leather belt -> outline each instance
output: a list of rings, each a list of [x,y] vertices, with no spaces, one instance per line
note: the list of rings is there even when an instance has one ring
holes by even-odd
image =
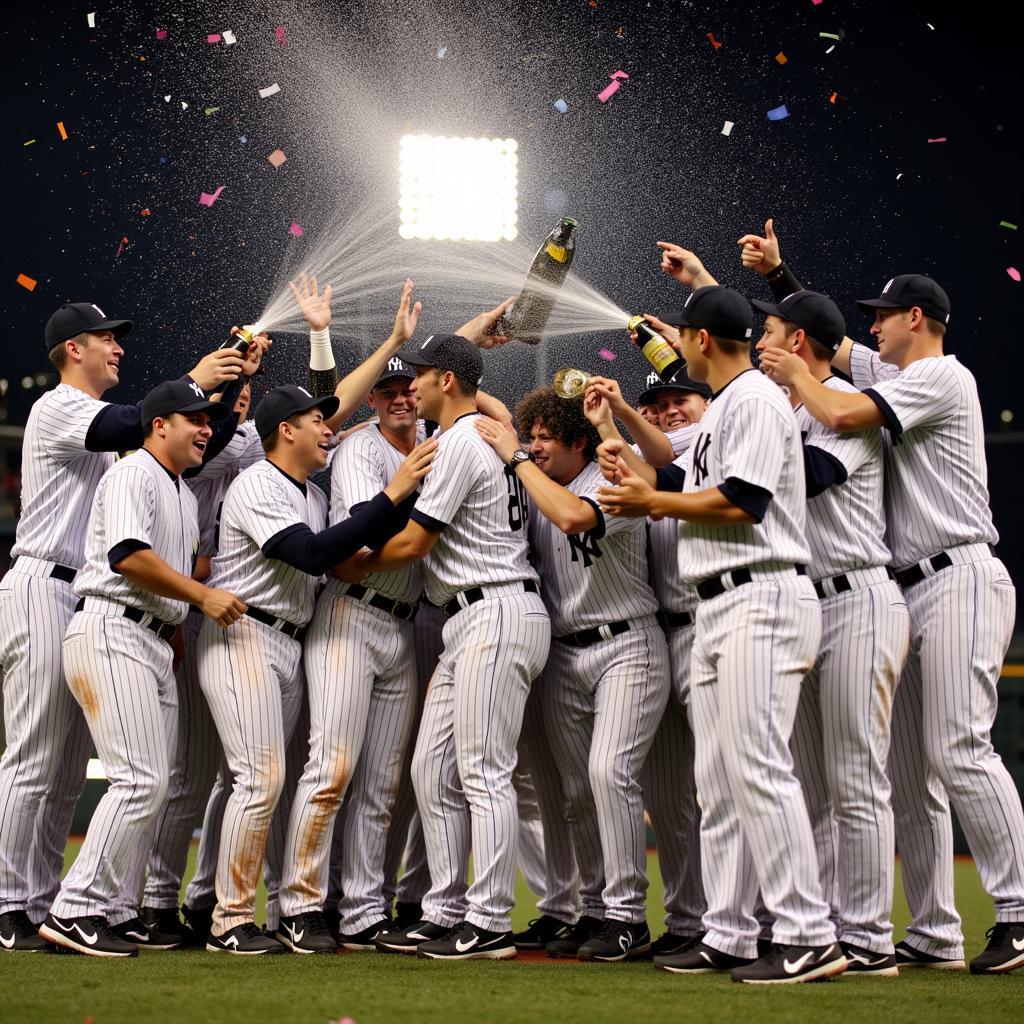
[[[897,570],[894,575],[899,586],[904,589],[919,583],[938,572],[958,564],[966,564],[983,558],[996,557],[995,549],[990,543],[960,545],[947,551],[943,551],[922,560],[904,570]]]
[[[156,634],[159,639],[168,643],[178,627],[174,623],[169,623],[139,609],[129,606],[122,606],[122,613],[124,617],[142,625]],[[79,612],[85,609],[85,598],[81,598],[76,604],[75,611]]]
[[[557,642],[582,648],[588,647],[598,643],[607,641],[632,629],[631,623],[627,620],[623,620],[603,624],[599,626],[562,636],[552,637]]]
[[[844,573],[814,582],[815,591],[820,600],[851,591],[855,589],[854,583],[848,574]],[[895,579],[896,575],[891,568],[886,567],[886,573],[889,579]]]
[[[484,588],[478,586],[461,591],[443,606],[443,611],[449,619],[465,608],[484,599],[486,595]],[[522,583],[523,590],[528,593],[538,593],[539,589],[535,581],[525,579]]]
[[[660,610],[656,614],[657,621],[662,629],[680,628],[690,625],[695,621],[692,613],[688,612],[676,612]]]
[[[245,614],[254,619],[276,630],[293,639],[300,641],[304,638],[306,627],[297,625],[282,618],[273,616],[257,608],[249,606]]]
[[[346,596],[350,596],[356,600],[389,613],[400,620],[411,621],[415,618],[419,605],[388,598],[381,594],[360,584],[348,584],[344,592]],[[372,595],[367,599],[366,594]]]
[[[728,591],[753,582],[754,578],[750,567],[742,567],[715,577],[706,579],[697,585],[696,589],[699,597],[704,600],[718,596]],[[807,572],[806,566],[798,564],[793,567],[797,576],[805,576]]]

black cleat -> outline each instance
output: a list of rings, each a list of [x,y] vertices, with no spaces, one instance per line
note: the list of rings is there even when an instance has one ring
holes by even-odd
[[[139,916],[142,922],[150,931],[177,936],[181,947],[197,948],[200,944],[193,930],[181,921],[176,908],[155,908],[143,906],[140,910]]]
[[[581,946],[599,933],[604,926],[604,921],[584,914],[566,937],[554,940],[546,945],[545,949],[549,957],[557,959],[562,958],[575,959]]]
[[[113,932],[119,937],[140,947],[158,950],[170,950],[179,948],[181,944],[180,935],[156,931],[148,927],[139,917],[127,921],[112,927]]]
[[[823,946],[773,945],[770,953],[751,964],[736,968],[730,973],[734,982],[753,984],[793,984],[825,979],[841,974],[847,969],[848,963],[838,942]]]
[[[649,953],[653,956],[666,956],[679,954],[684,952],[700,941],[701,935],[693,936],[685,936],[667,931],[651,944]]]
[[[340,925],[340,914],[337,907],[330,908],[326,906],[323,911],[324,919],[329,933],[333,939],[337,942],[339,941]]]
[[[544,949],[549,942],[568,937],[573,930],[573,926],[548,915],[544,915],[530,921],[527,930],[513,934],[513,941],[517,950],[535,950]]]
[[[374,946],[379,952],[414,954],[422,943],[446,937],[449,933],[461,928],[461,923],[453,928],[432,923],[424,920],[420,921],[404,929],[387,931],[374,940]]]
[[[965,968],[965,961],[961,958],[947,958],[935,956],[913,948],[904,940],[895,945],[896,962],[899,967],[912,967],[936,970],[958,970]]]
[[[451,960],[485,959],[498,960],[514,958],[516,954],[512,931],[496,932],[476,927],[467,921],[457,928],[450,929],[446,935],[423,943],[416,948],[417,956],[421,958]]]
[[[103,916],[59,918],[49,913],[39,929],[40,936],[58,946],[90,956],[113,958],[126,958],[138,956],[139,945],[120,938],[111,928]]]
[[[246,956],[285,954],[287,948],[274,938],[267,935],[252,922],[245,922],[236,926],[219,936],[210,934],[205,947],[207,951],[227,953]]]
[[[331,936],[322,911],[313,911],[293,916],[286,916],[281,918],[275,933],[274,937],[294,952],[300,954],[333,954],[337,952],[338,944]]]
[[[338,939],[339,945],[348,950],[361,951],[376,951],[374,940],[385,935],[394,930],[392,923],[386,919],[381,920],[356,933],[340,933]]]
[[[985,933],[989,941],[985,950],[970,961],[970,973],[975,974],[998,974],[1010,972],[1024,965],[1024,923],[997,923]]]
[[[193,909],[184,903],[181,908],[181,913],[195,937],[195,945],[202,948],[209,937],[212,927],[212,921],[215,905]]]
[[[393,923],[396,929],[400,930],[408,928],[422,920],[422,906],[420,902],[416,901],[403,902],[398,900],[395,905],[395,914]]]
[[[841,943],[842,950],[848,962],[847,973],[856,976],[874,976],[897,977],[899,973],[895,952],[886,954],[873,951],[847,943]]]
[[[658,969],[681,974],[701,974],[727,971],[754,963],[753,959],[736,957],[706,945],[701,940],[697,940],[685,950],[675,954],[654,957],[654,966]]]
[[[38,934],[38,929],[32,925],[26,911],[20,910],[0,914],[0,951],[23,952],[42,952],[51,948],[50,944]]]
[[[579,960],[602,962],[616,962],[643,957],[650,952],[651,944],[649,929],[645,922],[633,924],[619,921],[605,920],[603,927],[598,933],[580,946],[577,955]]]

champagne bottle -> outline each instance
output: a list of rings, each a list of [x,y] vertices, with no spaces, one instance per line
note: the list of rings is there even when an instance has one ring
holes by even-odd
[[[662,381],[669,382],[685,364],[669,343],[651,327],[644,317],[637,315],[628,320],[628,329],[636,334],[635,344],[658,374]]]
[[[556,372],[553,379],[553,388],[557,395],[565,399],[575,399],[583,396],[592,376],[583,371],[575,368],[563,368]]]
[[[221,349],[228,348],[236,350],[244,357],[247,353],[250,345],[253,341],[254,337],[253,332],[247,327],[243,327],[220,346]]]
[[[547,237],[533,260],[522,288],[512,307],[495,330],[515,340],[535,345],[540,342],[559,289],[567,276],[575,253],[574,233],[577,226],[576,220],[564,217],[560,223]]]

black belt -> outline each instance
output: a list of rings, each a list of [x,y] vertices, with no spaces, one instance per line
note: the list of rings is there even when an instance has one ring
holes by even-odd
[[[622,620],[570,634],[553,638],[557,642],[582,648],[588,647],[600,642],[603,642],[628,631],[632,628],[629,621]]]
[[[656,614],[657,620],[662,629],[678,628],[690,625],[694,622],[694,616],[689,612],[676,612],[659,610]]]
[[[902,588],[906,588],[922,581],[926,578],[926,574],[922,567],[921,562],[907,569],[895,572],[895,578],[898,585]],[[925,560],[935,572],[951,567],[953,563],[948,553],[943,551]]]
[[[718,596],[729,590],[752,582],[753,578],[750,567],[743,567],[717,577],[712,577],[701,582],[696,588],[699,597],[704,600]],[[806,566],[798,564],[794,566],[797,576],[805,576],[807,572]],[[727,578],[731,578],[731,587],[726,582]]]
[[[467,606],[479,602],[485,598],[484,589],[478,586],[466,589],[442,606],[446,617],[451,618]],[[539,588],[534,580],[523,580],[522,584],[524,591],[528,593],[539,593]],[[464,599],[465,604],[459,601],[460,596]]]
[[[835,594],[850,592],[853,588],[848,576],[844,573],[831,578],[815,582],[814,585],[817,596],[821,599],[832,596],[825,587],[824,583],[830,583],[834,589]],[[893,580],[896,576],[891,568],[887,567],[886,570],[889,578]]]
[[[306,627],[300,626],[269,614],[257,608],[249,606],[245,614],[254,619],[276,630],[293,639],[301,641],[305,635]]]
[[[137,623],[141,623],[149,615],[151,620],[146,623],[144,627],[154,632],[159,639],[168,643],[178,627],[174,624],[166,622],[138,609],[128,606],[123,606],[123,616]],[[75,612],[83,611],[85,604],[85,598],[81,598],[76,605]]]
[[[388,598],[376,592],[368,601],[362,602],[389,613],[398,619],[412,621],[417,613],[418,605]],[[370,589],[359,584],[349,584],[345,593],[360,602]]]
[[[54,578],[67,583],[73,583],[77,574],[77,570],[73,568],[56,563],[53,564],[49,574],[49,578]],[[10,562],[10,568],[13,569],[17,562],[17,557]]]

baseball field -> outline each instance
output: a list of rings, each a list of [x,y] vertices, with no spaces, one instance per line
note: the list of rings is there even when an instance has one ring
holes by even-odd
[[[11,955],[0,958],[0,1021],[91,1024],[277,1022],[328,1024],[348,1018],[355,1024],[583,1024],[690,1021],[702,1024],[853,1021],[889,1024],[939,1024],[946,1021],[1013,1022],[1024,1015],[1024,971],[1005,976],[974,977],[964,972],[904,971],[899,979],[847,978],[828,983],[767,988],[734,985],[727,976],[681,977],[654,970],[650,963],[594,965],[549,960],[541,953],[506,962],[440,963],[374,953],[345,953],[335,956],[226,957],[208,952],[143,952],[133,961],[106,961],[70,955]],[[992,924],[991,903],[982,890],[973,864],[962,859],[956,866],[957,903],[964,920],[968,956],[984,947],[984,930]],[[656,856],[650,855],[649,923],[655,936],[661,933],[661,885]],[[530,894],[520,880],[513,927],[522,929],[533,914]],[[898,883],[894,917],[898,935],[908,916]],[[260,921],[265,894],[261,889],[256,913]],[[78,844],[70,844],[66,859],[73,860]]]

